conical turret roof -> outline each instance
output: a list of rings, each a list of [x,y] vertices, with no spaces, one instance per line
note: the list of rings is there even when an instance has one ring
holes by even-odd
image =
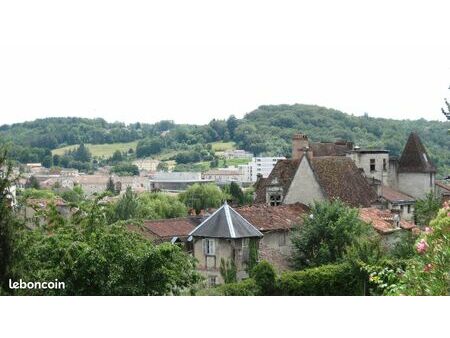
[[[436,172],[436,169],[428,155],[426,150],[421,141],[417,133],[412,132],[409,137],[401,156],[399,162],[399,166],[398,171],[401,172],[428,173],[432,172]]]
[[[225,203],[204,221],[192,231],[189,235],[198,237],[221,238],[240,238],[259,237],[263,237],[263,235],[260,231],[226,203]]]

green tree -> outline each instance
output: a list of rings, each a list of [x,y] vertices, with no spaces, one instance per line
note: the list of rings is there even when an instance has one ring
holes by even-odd
[[[431,220],[435,218],[441,206],[441,199],[434,194],[429,192],[424,199],[420,199],[416,201],[414,212],[414,217],[416,223],[423,226],[428,225]]]
[[[276,280],[277,276],[275,270],[272,265],[268,262],[263,260],[254,267],[251,272],[251,276],[255,281],[260,290],[262,295],[273,295],[276,288]]]
[[[123,156],[121,152],[122,151],[116,150],[113,154],[111,158],[111,162],[114,163],[118,163],[122,161],[123,161]]]
[[[131,187],[127,187],[125,192],[116,204],[114,208],[114,220],[127,220],[132,219],[137,217],[138,213],[138,202],[136,194],[132,191]]]
[[[115,184],[111,176],[110,176],[107,183],[106,190],[108,192],[114,195],[117,195],[117,192]]]
[[[73,152],[72,157],[73,155],[74,160],[81,162],[90,162],[92,156],[89,150],[84,144],[85,143],[80,143],[80,144],[77,149]]]
[[[303,224],[294,231],[292,239],[293,247],[293,259],[296,267],[300,269],[336,262],[342,259],[347,248],[363,235],[372,232],[371,227],[360,220],[358,214],[358,209],[348,207],[340,201],[334,201],[330,202],[319,202],[314,204],[311,209],[310,215],[303,219]]]
[[[11,163],[7,163],[7,151],[4,149],[0,149],[0,294],[3,287],[6,291],[7,281],[10,271],[9,271],[12,259],[13,224],[13,217],[11,199],[10,193],[12,168]]]
[[[143,219],[161,219],[181,217],[184,217],[188,215],[187,208],[177,197],[173,196],[163,193],[143,193],[138,196],[138,208],[137,212],[138,218]]]
[[[136,233],[130,231],[121,224],[107,224],[102,216],[105,207],[97,199],[81,206],[83,213],[82,217],[75,217],[72,224],[53,227],[50,232],[45,228],[23,231],[20,234],[16,250],[17,257],[13,267],[17,278],[30,281],[35,280],[45,280],[52,281],[56,279],[65,283],[65,289],[40,289],[16,290],[17,294],[34,295],[160,295],[177,294],[198,282],[199,277],[195,270],[194,259],[185,253],[180,247],[167,243],[156,246]]]
[[[208,208],[216,208],[220,206],[223,202],[227,200],[228,196],[224,193],[214,184],[195,184],[190,186],[187,190],[179,195],[181,200],[186,206],[195,210],[196,214],[200,214],[201,210]]]
[[[25,185],[26,188],[35,189],[40,189],[40,185],[39,182],[35,176],[30,176],[30,177],[27,181]]]

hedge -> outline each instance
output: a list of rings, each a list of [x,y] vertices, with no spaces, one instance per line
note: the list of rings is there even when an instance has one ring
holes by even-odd
[[[341,264],[333,264],[292,272],[284,272],[279,279],[277,287],[279,295],[314,296],[331,296],[362,295],[361,284],[357,274],[349,264],[345,263]]]
[[[225,284],[219,287],[221,294],[228,296],[255,296],[260,294],[259,289],[254,279],[249,278],[240,282],[234,283]]]

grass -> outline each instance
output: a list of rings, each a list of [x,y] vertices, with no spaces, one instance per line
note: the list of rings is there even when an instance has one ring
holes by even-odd
[[[235,143],[233,142],[213,142],[215,143],[211,143],[213,151],[222,151],[231,150],[235,149]]]
[[[252,160],[248,158],[233,158],[231,159],[226,159],[228,160],[220,159],[219,162],[219,166],[220,168],[224,168],[230,166],[236,166],[236,167],[241,164],[248,164]]]
[[[131,148],[136,152],[137,141],[132,142],[123,143],[101,144],[86,144],[86,148],[87,147],[94,157],[108,157],[112,156],[115,151],[118,150],[122,152],[127,151]],[[79,145],[71,145],[68,146],[52,150],[52,155],[64,155],[65,151],[76,149]]]

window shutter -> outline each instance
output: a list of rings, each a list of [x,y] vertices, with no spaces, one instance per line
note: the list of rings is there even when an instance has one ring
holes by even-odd
[[[207,240],[205,239],[201,240],[203,241],[203,248],[204,254],[207,254]]]
[[[210,240],[211,247],[210,248],[210,252],[208,253],[212,254],[215,254],[215,240]]]

